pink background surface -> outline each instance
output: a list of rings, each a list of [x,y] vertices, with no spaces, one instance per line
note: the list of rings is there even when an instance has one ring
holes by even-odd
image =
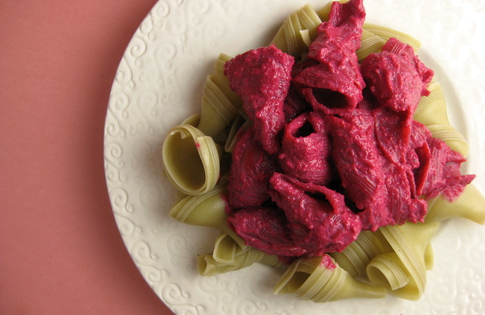
[[[129,41],[139,25],[156,1],[108,0],[60,1],[7,0],[0,2],[0,253],[0,314],[172,314],[146,283],[132,261],[123,243],[115,223],[106,188],[103,164],[103,139],[104,123],[110,90],[118,64]]]

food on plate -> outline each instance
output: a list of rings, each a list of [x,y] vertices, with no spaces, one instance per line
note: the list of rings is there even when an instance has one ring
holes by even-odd
[[[183,195],[170,211],[170,217],[187,224],[209,226],[220,230],[212,253],[198,256],[198,271],[203,275],[214,275],[247,267],[256,262],[285,270],[275,288],[275,293],[290,293],[307,300],[326,302],[356,297],[381,298],[388,293],[408,300],[418,300],[425,290],[426,271],[432,268],[433,255],[431,241],[443,219],[462,217],[485,224],[485,198],[471,183],[476,175],[461,174],[460,168],[468,153],[466,139],[449,124],[442,87],[433,77],[434,73],[418,57],[419,42],[410,36],[388,28],[364,23],[366,15],[362,0],[329,3],[318,11],[307,5],[289,15],[270,44],[232,57],[221,53],[204,86],[200,114],[190,117],[169,132],[163,146],[163,160],[167,177]]]
[[[222,153],[222,147],[215,142],[213,138],[204,134],[197,128],[189,124],[182,124],[172,128],[169,135],[164,142],[163,158],[165,171],[173,185],[179,189],[182,193],[190,195],[195,195],[207,193],[211,191],[217,183],[220,170],[220,157]]]
[[[350,276],[348,272],[339,266],[329,255],[324,256],[317,256],[309,258],[302,258],[297,260],[288,268],[275,287],[275,293],[288,294],[292,294],[306,300],[310,300],[318,303],[342,300],[352,298],[382,298],[386,296],[386,288],[367,284]]]

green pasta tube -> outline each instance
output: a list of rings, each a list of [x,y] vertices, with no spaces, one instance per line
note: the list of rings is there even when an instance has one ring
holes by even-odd
[[[203,255],[197,255],[197,268],[200,275],[205,276],[213,276],[224,273],[236,270],[236,267],[232,264],[222,264],[216,261],[211,254],[207,254]]]
[[[369,54],[380,52],[386,41],[380,37],[365,29],[363,29],[362,34],[361,40],[361,44],[360,48],[356,52],[359,62],[366,58]]]
[[[242,101],[235,91],[234,91],[229,87],[229,83],[227,78],[224,73],[224,67],[226,62],[232,59],[232,57],[226,54],[222,53],[221,52],[215,62],[214,67],[212,78],[213,81],[222,92],[227,98],[235,107],[239,109],[242,105]]]
[[[244,255],[238,256],[234,264],[224,264],[219,262],[214,259],[213,255],[209,254],[203,255],[197,255],[197,264],[198,272],[203,276],[212,276],[228,272],[242,269],[251,266],[256,260],[246,258],[250,255]],[[267,265],[274,266],[264,260],[264,259],[259,261],[260,262]],[[253,253],[251,251],[247,253]],[[280,267],[279,265],[274,267]]]
[[[183,125],[187,124],[195,127],[199,124],[200,120],[200,113],[196,113],[196,114],[190,116],[184,119],[181,123],[181,125]]]
[[[226,203],[224,199],[224,194],[225,188],[219,185],[211,191],[202,195],[192,196],[188,196],[181,200],[173,206],[169,213],[169,216],[176,220],[187,224],[212,227],[223,231],[232,237],[242,249],[246,247],[243,240],[227,225]]]
[[[245,125],[250,125],[251,121],[245,119],[240,115],[238,115],[234,120],[231,125],[228,136],[224,148],[226,152],[231,153],[233,153],[232,152],[237,141],[237,136],[239,132],[239,130],[244,129],[245,129]]]
[[[426,222],[434,222],[456,217],[464,218],[480,224],[485,224],[485,198],[481,192],[472,184],[468,184],[465,188],[462,194],[457,199],[452,202],[448,201],[441,195],[435,198],[428,200],[428,212],[425,218]]]
[[[301,52],[305,50],[306,47],[301,37],[300,32],[302,28],[297,16],[296,11],[287,18],[271,43],[283,51],[295,57],[299,56]]]
[[[384,226],[379,229],[390,245],[393,249],[395,256],[388,256],[384,259],[395,261],[391,264],[377,263],[371,262],[368,267],[368,272],[369,280],[376,285],[389,284],[390,293],[401,298],[412,300],[418,300],[421,296],[424,290],[426,282],[426,273],[428,264],[426,260],[430,255],[429,243],[439,227],[439,222],[429,223],[408,223],[398,226]],[[405,274],[409,280],[405,285],[396,289],[392,289],[392,286],[398,286],[403,283],[402,279],[392,277],[401,277]],[[383,268],[379,274],[376,269],[379,267]],[[384,280],[382,277],[390,277]]]
[[[250,246],[241,247],[239,238],[237,241],[230,235],[224,232],[221,232],[218,237],[215,243],[213,254],[214,259],[221,264],[232,264],[240,267],[237,269],[248,266],[256,262],[260,262],[273,267],[278,267],[283,265],[277,256],[267,254]]]
[[[315,302],[324,302],[341,300],[353,298],[382,298],[386,296],[386,289],[370,285],[359,281],[350,276],[344,269],[338,266],[330,256],[326,255],[322,257],[301,258],[294,262],[287,270],[276,285],[274,291],[277,294],[293,294],[306,300],[311,300]]]
[[[363,28],[376,35],[382,38],[386,42],[392,37],[397,39],[402,42],[411,46],[415,50],[413,51],[418,51],[421,46],[421,42],[415,38],[407,34],[393,29],[388,27],[366,23],[364,23]]]
[[[244,248],[239,246],[237,242],[231,237],[226,233],[221,231],[215,242],[212,256],[215,261],[221,264],[230,265],[235,265],[235,256],[241,254],[241,252],[248,251],[250,247],[246,246]]]
[[[425,266],[427,270],[431,270],[433,268],[434,262],[434,253],[431,241],[426,248],[424,254]]]
[[[316,37],[317,33],[316,28],[323,22],[311,5],[307,4],[300,9],[290,14],[284,22],[271,42],[270,42],[283,51],[295,57],[299,57],[303,52],[307,50],[307,46],[301,34],[302,31],[307,30],[309,38],[312,40]]]
[[[164,142],[162,149],[163,163],[165,172],[168,178],[175,187],[184,194],[191,195],[196,195],[203,194],[211,190],[217,183],[220,173],[220,158],[223,152],[223,148],[215,143],[213,139],[203,134],[200,130],[188,124],[174,126],[169,132]]]
[[[440,83],[435,81],[431,83],[427,87],[430,93],[428,96],[421,97],[420,101],[415,111],[413,118],[417,121],[425,125],[449,125],[450,123],[448,117],[445,98],[442,88]]]
[[[311,5],[307,4],[297,11],[297,16],[301,26],[303,30],[307,30],[311,39],[314,40],[317,35],[317,28],[322,22],[322,21],[315,10]]]
[[[224,232],[221,232],[217,238],[214,248],[213,254],[199,255],[198,260],[198,268],[200,275],[209,276],[226,272],[242,269],[251,265],[257,262],[265,264],[274,267],[279,267],[283,266],[277,256],[269,255],[249,246],[241,247],[239,245],[231,236]]]
[[[233,58],[232,56],[222,53],[221,52],[215,62],[214,67],[214,73],[216,77],[219,77],[220,75],[224,75],[224,71],[225,63]]]
[[[213,137],[220,133],[225,127],[229,125],[238,113],[237,108],[227,97],[222,90],[218,87],[214,81],[214,75],[209,75],[206,79],[202,94],[201,109],[201,116],[198,128],[205,134]]]
[[[341,252],[335,252],[330,254],[337,264],[344,269],[353,277],[366,277],[366,267],[373,258],[380,254],[391,252],[392,248],[388,243],[379,230],[374,232],[370,231],[362,231],[357,239]]]
[[[466,140],[463,135],[450,125],[429,125],[425,126],[431,131],[433,137],[441,140],[445,142],[451,149],[460,153],[464,157],[468,156],[469,150],[469,146]]]
[[[302,39],[302,40],[307,47],[309,47],[310,46],[312,42],[312,38],[310,34],[309,30],[302,30],[300,31],[300,35]]]
[[[373,284],[387,289],[391,291],[399,289],[407,285],[410,281],[410,277],[408,273],[396,253],[387,253],[376,256],[369,264],[366,269],[368,278]]]

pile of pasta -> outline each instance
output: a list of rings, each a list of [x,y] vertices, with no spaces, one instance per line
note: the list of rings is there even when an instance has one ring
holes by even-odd
[[[166,176],[179,191],[179,197],[169,214],[172,218],[187,224],[212,227],[221,231],[215,242],[213,252],[198,256],[198,269],[201,275],[210,276],[244,268],[257,262],[278,268],[286,268],[274,289],[275,293],[284,294],[290,293],[307,300],[323,302],[354,298],[381,298],[389,294],[411,300],[418,300],[425,289],[426,273],[433,265],[433,254],[431,241],[443,220],[455,217],[462,217],[480,224],[485,224],[485,198],[474,185],[469,184],[457,200],[450,202],[441,196],[428,200],[428,213],[424,223],[406,223],[400,226],[384,226],[375,231],[362,231],[357,239],[341,252],[332,253],[323,257],[300,258],[288,266],[282,263],[276,256],[267,254],[248,246],[227,224],[224,198],[231,154],[238,131],[250,122],[241,106],[241,100],[229,87],[223,72],[225,62],[231,59],[227,54],[220,54],[215,63],[213,72],[207,76],[203,90],[200,113],[192,116],[170,130],[163,144],[163,160]],[[294,12],[287,18],[270,44],[274,44],[283,51],[296,57],[304,53],[316,35],[316,27],[328,18],[331,3],[318,10],[308,4]],[[422,98],[413,118],[423,124],[431,131],[433,136],[442,140],[454,150],[466,157],[469,149],[466,140],[449,122],[443,90],[439,82],[433,81],[429,86],[430,95]],[[357,53],[359,60],[380,50],[389,38],[393,37],[412,46],[417,53],[420,42],[406,34],[388,28],[370,24],[364,24],[361,46]]]

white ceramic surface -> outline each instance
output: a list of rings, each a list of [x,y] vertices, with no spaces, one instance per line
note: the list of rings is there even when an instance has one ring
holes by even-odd
[[[116,222],[128,250],[142,275],[160,298],[177,314],[386,314],[485,314],[485,227],[460,219],[444,223],[433,243],[435,252],[435,267],[428,274],[428,285],[422,298],[417,303],[390,297],[380,300],[353,300],[323,304],[302,301],[290,296],[273,296],[272,289],[278,278],[278,273],[262,265],[254,265],[247,269],[209,278],[199,276],[196,270],[196,254],[210,252],[216,232],[211,229],[180,224],[167,216],[175,191],[162,175],[161,145],[168,130],[187,116],[198,111],[202,85],[220,51],[232,55],[266,44],[289,13],[308,2],[317,7],[324,5],[327,1],[276,0],[160,0],[142,23],[126,49],[113,84],[105,126],[105,160],[106,178]],[[485,160],[485,62],[483,41],[485,37],[485,2],[481,0],[366,0],[367,22],[388,26],[415,36],[423,42],[421,59],[435,71],[446,92],[452,122],[470,142],[471,152],[465,167],[466,172],[479,175],[474,184],[485,192],[485,172],[479,162]]]

